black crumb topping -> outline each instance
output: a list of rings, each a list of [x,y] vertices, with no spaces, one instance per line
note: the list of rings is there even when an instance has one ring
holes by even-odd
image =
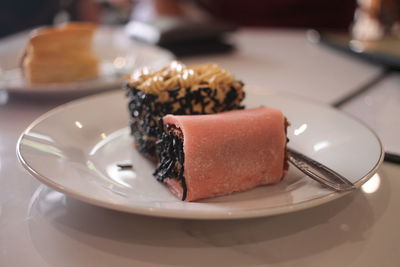
[[[116,165],[120,171],[127,170],[131,170],[133,169],[133,165],[131,164],[116,164]]]
[[[144,92],[128,84],[126,85],[129,102],[128,106],[130,113],[130,122],[131,134],[133,135],[138,151],[150,159],[157,160],[156,155],[156,141],[161,138],[162,130],[162,117],[168,114],[181,115],[192,115],[201,114],[214,113],[231,110],[244,108],[240,103],[245,97],[243,90],[241,90],[243,83],[237,82],[241,89],[231,86],[225,97],[221,102],[217,97],[217,89],[212,89],[207,87],[203,87],[193,91],[189,88],[178,88],[168,91],[168,101],[164,102],[160,102],[157,95]],[[185,90],[184,95],[180,90]]]
[[[183,189],[182,200],[186,200],[187,190],[184,175],[184,163],[183,140],[182,131],[171,124],[165,125],[165,130],[162,134],[161,139],[157,143],[157,151],[159,162],[157,167],[153,174],[157,179],[158,181],[163,182],[167,178],[178,179],[181,183]]]

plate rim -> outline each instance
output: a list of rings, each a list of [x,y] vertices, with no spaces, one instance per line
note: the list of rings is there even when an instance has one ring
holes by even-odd
[[[134,214],[175,219],[217,220],[234,219],[246,219],[272,216],[299,211],[310,208],[319,206],[349,194],[354,191],[340,192],[332,192],[314,199],[305,200],[295,204],[277,206],[272,208],[261,208],[241,210],[233,213],[228,211],[207,213],[199,212],[183,212],[170,209],[160,208],[155,208],[151,209],[142,207],[121,205],[102,200],[93,199],[82,194],[77,193],[73,190],[67,188],[53,181],[35,170],[24,158],[21,151],[22,140],[29,131],[49,117],[70,107],[76,105],[98,98],[102,98],[112,94],[119,94],[122,92],[116,91],[111,91],[85,97],[62,104],[48,111],[37,118],[22,132],[18,139],[16,146],[16,151],[17,157],[20,163],[28,172],[31,175],[44,184],[75,199],[100,207]],[[326,104],[315,101],[302,97],[301,101],[309,102],[322,107],[330,109],[343,114],[364,127],[371,132],[378,142],[380,149],[380,153],[379,158],[373,167],[362,177],[355,183],[356,191],[377,172],[384,159],[384,151],[382,143],[376,132],[363,122],[357,118],[353,116]],[[285,97],[294,98],[292,94],[278,92],[267,90],[268,93]]]

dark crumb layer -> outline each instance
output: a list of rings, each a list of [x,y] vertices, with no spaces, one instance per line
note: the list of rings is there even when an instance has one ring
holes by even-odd
[[[245,108],[239,103],[244,99],[245,95],[242,89],[243,84],[237,81],[237,87],[231,86],[222,100],[217,97],[217,89],[211,89],[207,87],[192,90],[189,88],[178,88],[168,91],[168,97],[167,101],[159,99],[159,95],[144,92],[127,84],[126,86],[128,90],[127,95],[129,99],[130,122],[131,132],[134,137],[136,148],[148,158],[157,161],[156,154],[156,142],[161,138],[162,128],[162,117],[168,114],[181,115],[190,115],[216,113],[226,111]]]
[[[184,177],[184,163],[183,140],[183,135],[181,130],[173,125],[168,124],[164,126],[165,130],[160,139],[157,143],[157,152],[159,160],[159,163],[153,175],[157,178],[158,181],[164,182],[165,179],[176,179],[180,180],[183,189],[182,200],[186,199],[187,190]]]
[[[285,116],[284,127],[286,139],[285,148],[284,165],[284,169],[286,172],[289,168],[289,156],[287,150],[287,143],[289,142],[289,138],[287,136],[287,129],[290,125],[290,123]]]

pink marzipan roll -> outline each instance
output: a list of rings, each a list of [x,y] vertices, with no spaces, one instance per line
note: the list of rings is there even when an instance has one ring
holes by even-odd
[[[285,117],[280,110],[270,108],[261,107],[250,109],[238,110],[209,115],[168,115],[163,118],[164,125],[172,125],[179,129],[183,135],[184,168],[183,177],[184,181],[174,178],[168,178],[164,180],[173,194],[186,201],[191,201],[243,191],[262,185],[279,183],[285,173],[286,127]],[[186,192],[183,191],[186,186]]]

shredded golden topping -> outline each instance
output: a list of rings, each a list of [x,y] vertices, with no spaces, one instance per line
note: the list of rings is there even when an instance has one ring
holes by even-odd
[[[129,81],[129,84],[147,93],[158,94],[163,91],[171,90],[177,88],[191,88],[191,90],[195,90],[201,87],[207,87],[211,88],[226,87],[235,82],[234,76],[228,71],[220,67],[214,63],[210,63],[186,67],[184,64],[174,61],[170,65],[152,73],[148,68],[140,69],[132,74]]]

